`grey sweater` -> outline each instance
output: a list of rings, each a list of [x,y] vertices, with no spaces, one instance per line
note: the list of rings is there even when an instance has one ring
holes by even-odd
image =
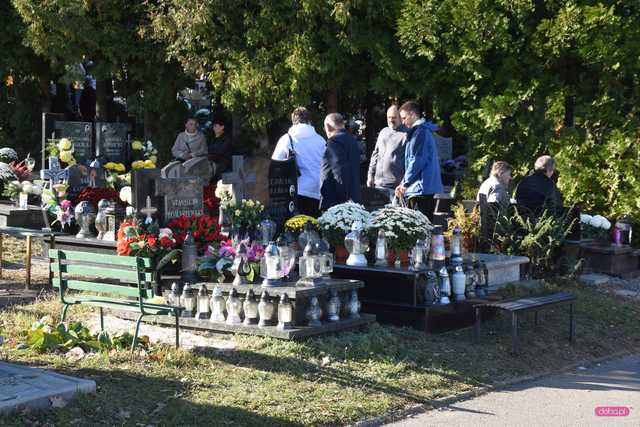
[[[375,148],[372,154],[368,172],[368,176],[374,178],[375,187],[395,188],[402,181],[404,174],[404,159],[406,136],[407,129],[401,125],[397,130],[387,127],[381,130],[378,136]]]

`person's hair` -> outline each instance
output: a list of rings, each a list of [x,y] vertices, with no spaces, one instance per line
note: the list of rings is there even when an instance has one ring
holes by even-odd
[[[551,156],[547,155],[543,155],[536,160],[534,166],[534,170],[537,171],[551,172],[555,170],[555,161]]]
[[[309,124],[311,121],[310,112],[304,107],[298,107],[293,110],[291,117],[291,121],[293,125],[300,124]]]
[[[414,101],[408,101],[404,103],[403,103],[401,107],[400,106],[399,111],[413,112],[418,116],[422,115],[421,114],[421,109],[418,103]]]
[[[194,116],[188,116],[185,122],[186,123],[191,120],[192,120],[196,122],[196,124],[198,123],[198,119]]]
[[[504,161],[497,161],[493,163],[491,171],[491,175],[497,177],[505,173],[513,171],[512,170],[512,168],[510,164]]]
[[[225,126],[225,122],[223,118],[219,117],[217,117],[212,120],[212,125],[216,125],[216,124],[224,127]]]
[[[331,113],[326,116],[324,123],[328,125],[332,128],[335,129],[341,129],[345,127],[345,121],[342,115],[338,113]]]
[[[389,106],[386,111],[387,111],[388,114],[389,110],[395,109],[397,114],[399,114],[399,107],[395,104],[393,104]]]

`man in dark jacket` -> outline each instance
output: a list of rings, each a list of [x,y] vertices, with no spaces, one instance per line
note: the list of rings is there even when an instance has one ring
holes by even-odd
[[[232,161],[232,144],[230,132],[225,132],[225,123],[223,119],[219,117],[213,119],[213,138],[207,141],[208,153],[208,157],[211,162],[215,163],[215,175],[212,182],[216,182],[221,178],[222,174],[230,169]]]
[[[522,179],[516,190],[515,195],[518,204],[527,208],[534,214],[539,215],[546,209],[550,210],[557,215],[561,213],[563,204],[562,196],[555,183],[551,178],[555,171],[555,161],[551,156],[545,155],[538,158],[535,163],[533,173]]]
[[[344,119],[339,113],[331,113],[325,118],[324,127],[328,138],[326,150],[323,157],[321,168],[320,209],[324,211],[336,205],[350,200],[359,203],[361,202],[360,179],[359,175],[360,151],[358,144],[355,138],[346,132]]]

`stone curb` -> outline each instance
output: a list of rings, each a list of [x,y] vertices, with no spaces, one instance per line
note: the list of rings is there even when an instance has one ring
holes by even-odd
[[[552,369],[507,380],[498,382],[494,384],[477,387],[465,392],[430,400],[426,403],[412,405],[398,411],[388,414],[359,421],[349,425],[355,427],[377,427],[392,422],[397,421],[454,403],[483,395],[501,388],[507,387],[515,384],[533,381],[548,376],[563,373],[581,366],[605,362],[610,360],[637,353],[638,349],[634,350],[626,350],[593,359],[585,359],[556,369]]]

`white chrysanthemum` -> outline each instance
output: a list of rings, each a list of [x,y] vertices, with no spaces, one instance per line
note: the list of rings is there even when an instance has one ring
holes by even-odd
[[[592,216],[587,214],[580,214],[580,222],[586,224],[590,224],[592,219]]]
[[[592,217],[590,224],[594,227],[598,228],[602,228],[604,218],[603,217],[599,215],[596,215]]]

